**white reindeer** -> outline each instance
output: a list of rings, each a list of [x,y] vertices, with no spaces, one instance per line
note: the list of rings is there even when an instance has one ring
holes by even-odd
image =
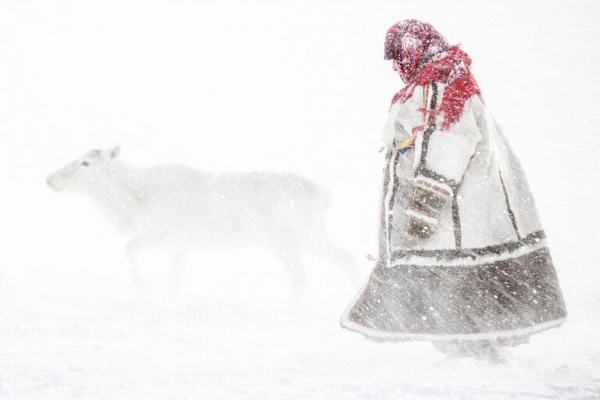
[[[55,191],[81,192],[90,196],[113,225],[130,238],[127,250],[134,280],[138,284],[143,281],[136,256],[141,249],[162,247],[171,253],[170,290],[175,293],[182,277],[186,255],[191,248],[238,248],[255,245],[268,247],[285,265],[290,277],[293,298],[297,298],[302,291],[305,281],[305,274],[302,264],[302,255],[308,252],[320,255],[339,265],[355,283],[358,274],[354,258],[331,243],[326,232],[326,212],[328,200],[325,190],[307,179],[297,175],[281,173],[216,173],[200,171],[181,165],[165,165],[148,168],[138,168],[121,162],[118,158],[120,147],[107,151],[93,150],[50,176],[47,183]]]

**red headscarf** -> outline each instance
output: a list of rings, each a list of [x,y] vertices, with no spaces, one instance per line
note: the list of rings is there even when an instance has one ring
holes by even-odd
[[[416,87],[425,85],[433,81],[437,81],[447,85],[439,109],[432,112],[434,116],[444,111],[444,118],[441,129],[446,130],[454,123],[460,120],[466,101],[476,94],[481,97],[481,92],[469,69],[471,61],[468,55],[456,46],[451,46],[443,36],[433,27],[429,24],[414,20],[405,20],[397,23],[388,30],[385,41],[385,59],[393,59],[398,62],[400,75],[406,86],[393,97],[392,104],[398,101],[405,102],[412,96]]]

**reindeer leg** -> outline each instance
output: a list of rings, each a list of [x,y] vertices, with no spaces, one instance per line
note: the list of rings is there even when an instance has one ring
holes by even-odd
[[[171,256],[171,265],[169,281],[169,292],[171,297],[173,298],[177,296],[181,283],[182,278],[185,271],[185,264],[187,257],[187,250],[178,248],[170,250]]]
[[[127,244],[126,251],[130,266],[131,270],[132,278],[134,283],[138,288],[142,290],[146,288],[147,284],[144,279],[141,273],[140,273],[138,257],[139,252],[147,245],[145,240],[140,237],[133,239]]]
[[[291,291],[289,303],[291,304],[296,304],[300,298],[306,285],[306,275],[300,255],[296,251],[278,248],[273,250],[274,254],[284,263],[289,278]]]
[[[357,262],[354,257],[340,248],[332,244],[329,244],[322,249],[321,255],[332,262],[337,265],[342,272],[345,273],[351,283],[356,286],[360,283],[360,276]]]
[[[355,258],[350,254],[333,243],[325,231],[313,238],[312,246],[308,249],[317,255],[324,258],[330,262],[334,263],[348,278],[353,285],[358,286],[360,283],[360,275],[358,265]]]

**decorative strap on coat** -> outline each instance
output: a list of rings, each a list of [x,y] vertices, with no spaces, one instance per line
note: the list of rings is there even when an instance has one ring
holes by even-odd
[[[401,142],[394,140],[394,147],[402,154],[403,154],[410,149],[414,149],[417,136],[418,132],[425,130],[425,125],[428,113],[427,104],[429,96],[429,91],[430,85],[429,83],[423,86],[423,106],[417,110],[422,113],[422,118],[421,125],[416,127],[412,128],[412,135],[408,139]]]

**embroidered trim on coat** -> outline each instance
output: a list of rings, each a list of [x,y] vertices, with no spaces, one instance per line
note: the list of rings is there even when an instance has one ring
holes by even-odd
[[[546,237],[545,232],[541,230],[536,232],[532,233],[521,239],[516,241],[512,241],[496,245],[478,248],[462,249],[419,250],[398,250],[393,253],[391,259],[393,261],[412,256],[425,257],[431,257],[440,260],[450,260],[460,258],[470,258],[474,259],[479,256],[491,255],[493,254],[497,255],[514,252],[522,248],[528,247],[536,244]]]

